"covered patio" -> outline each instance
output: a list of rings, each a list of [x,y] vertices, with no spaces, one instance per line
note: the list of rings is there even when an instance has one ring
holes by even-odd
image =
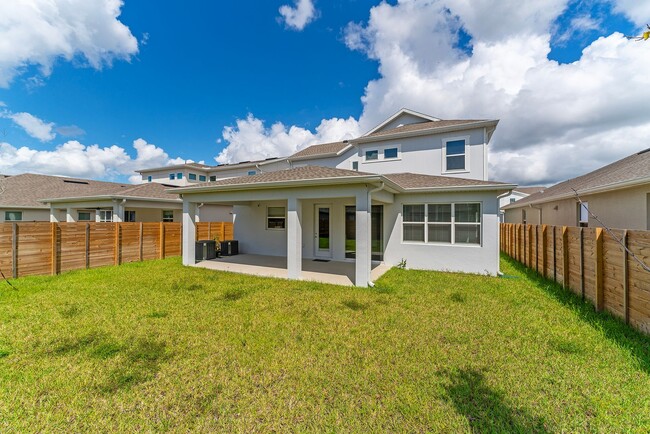
[[[236,256],[222,257],[217,259],[198,262],[195,266],[214,270],[248,274],[267,277],[288,278],[287,257],[250,254],[241,254]],[[348,286],[355,286],[355,261],[343,261],[302,259],[302,272],[299,279]],[[371,280],[375,281],[391,268],[379,262],[373,261],[371,267]]]

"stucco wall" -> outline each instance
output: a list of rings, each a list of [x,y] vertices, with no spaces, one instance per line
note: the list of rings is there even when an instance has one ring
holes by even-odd
[[[417,123],[426,122],[427,120],[417,116],[407,113],[403,113],[388,123],[378,131],[382,131],[392,129],[397,127],[401,124],[402,125],[407,125]]]
[[[232,222],[233,216],[233,210],[232,206],[206,204],[199,209],[199,215],[200,221],[207,222]]]
[[[24,219],[21,221],[49,221],[49,210],[28,209],[14,208],[2,208],[0,211],[0,222],[5,222],[5,211],[20,211],[23,213],[22,218]]]

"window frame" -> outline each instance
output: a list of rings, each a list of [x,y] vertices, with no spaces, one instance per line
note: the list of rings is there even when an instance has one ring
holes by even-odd
[[[353,161],[352,164],[352,170],[357,171],[359,170],[359,162],[357,161]]]
[[[372,149],[368,149],[364,151],[364,161],[366,162],[370,162],[379,161],[379,150],[378,148],[374,148]],[[377,154],[376,155],[375,158],[368,158],[368,154],[373,152]]]
[[[152,177],[150,174],[148,177],[147,175],[147,180],[148,182],[152,182]]]
[[[77,221],[80,222],[92,222],[91,211],[78,211],[77,214]],[[82,219],[81,216],[82,214],[86,214],[88,215],[88,219]]]
[[[470,172],[470,160],[469,156],[470,152],[470,136],[461,136],[449,137],[442,139],[442,173],[465,173]],[[464,149],[464,154],[455,154],[447,155],[447,144],[450,142],[459,141],[463,140],[465,144]],[[460,155],[464,156],[464,169],[448,169],[447,167],[448,157],[457,157],[462,156]]]
[[[255,170],[250,170],[248,171],[247,172],[247,176],[253,176],[257,174],[257,171]]]
[[[197,179],[197,175],[193,173],[189,173],[188,176],[188,180],[191,181],[196,181]]]
[[[23,221],[23,215],[24,217],[23,211],[16,211],[6,210],[4,214],[4,221],[7,222],[16,222]],[[19,214],[21,218],[17,219],[10,219],[6,217],[10,214]]]
[[[178,172],[176,175],[176,179],[180,180],[183,179],[183,174],[182,172]]]
[[[199,182],[207,182],[207,178],[206,175],[199,175]]]
[[[209,182],[215,182],[217,179],[216,175],[210,175],[209,178]]]
[[[449,246],[474,247],[483,247],[483,203],[480,201],[464,201],[462,202],[408,202],[402,203],[401,218],[401,244],[407,244]],[[456,205],[471,205],[474,204],[479,205],[479,222],[456,222]],[[459,226],[477,226],[479,229],[479,239],[478,243],[460,243],[456,241],[456,228]],[[451,205],[451,222],[429,222],[429,205]],[[428,241],[428,231],[430,226],[441,225],[451,225],[451,242]],[[404,224],[420,224],[424,226],[424,241],[404,240]],[[416,206],[418,205],[424,205],[424,222],[404,221],[404,206]]]
[[[400,157],[400,150],[398,146],[389,146],[391,147],[386,147],[382,149],[382,154],[384,162],[385,161],[398,160]],[[386,151],[392,151],[390,150],[395,150],[395,156],[393,157],[386,157]]]
[[[124,210],[124,222],[136,222],[136,211],[134,210]],[[132,220],[127,218],[127,214],[132,216],[133,217]]]
[[[169,176],[169,180],[175,180],[176,178],[176,174],[174,173],[170,173]]]
[[[266,230],[277,231],[286,231],[287,210],[287,206],[277,205],[267,205],[266,209],[265,228]],[[277,227],[269,227],[269,223],[270,219],[281,219],[285,222],[281,228]],[[284,216],[269,216],[269,210],[272,208],[282,208],[284,212]]]
[[[162,210],[162,214],[161,219],[162,222],[167,222],[169,223],[174,222],[174,211],[172,210]],[[171,213],[171,217],[165,217],[165,213]]]
[[[113,222],[113,210],[111,209],[109,210],[98,210],[99,218],[99,222],[102,223],[106,223]],[[110,219],[106,219],[106,216],[109,215],[110,213]]]

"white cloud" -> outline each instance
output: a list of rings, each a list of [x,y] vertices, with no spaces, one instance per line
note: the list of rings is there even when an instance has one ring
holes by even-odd
[[[611,0],[614,5],[615,10],[625,15],[633,22],[639,26],[644,26],[650,23],[650,2],[643,0]]]
[[[260,159],[279,156],[287,156],[307,146],[318,143],[334,142],[359,136],[360,132],[358,122],[353,118],[343,119],[335,118],[323,120],[318,126],[314,132],[304,128],[295,126],[287,127],[280,122],[275,123],[269,128],[265,127],[263,121],[249,114],[246,119],[238,119],[235,126],[224,127],[223,138],[230,144],[214,159],[220,164]]]
[[[288,5],[284,5],[279,8],[279,12],[282,20],[288,28],[299,31],[303,30],[306,26],[308,24],[317,18],[318,12],[314,5],[313,0],[295,0],[295,7]]]
[[[21,74],[30,65],[38,66],[45,77],[49,75],[57,58],[62,58],[69,61],[75,58],[81,59],[93,68],[98,69],[110,64],[115,59],[128,59],[138,51],[138,43],[127,26],[118,20],[123,0],[21,0],[21,1],[0,1],[0,87],[8,87],[13,78]]]
[[[186,161],[178,158],[173,159],[160,148],[140,138],[133,142],[133,148],[136,154],[134,159],[124,148],[115,145],[108,147],[101,147],[96,144],[87,146],[75,140],[69,141],[58,146],[53,150],[37,150],[27,147],[16,147],[8,143],[0,143],[0,173],[7,174],[16,174],[28,172],[46,174],[105,179],[131,175],[129,179],[133,181],[137,176],[133,175],[134,170],[180,163]]]
[[[45,142],[53,140],[56,136],[55,132],[53,130],[55,124],[50,122],[45,122],[39,118],[29,113],[24,112],[14,113],[10,113],[6,112],[3,116],[11,119],[16,124],[22,128],[29,135],[41,141]]]

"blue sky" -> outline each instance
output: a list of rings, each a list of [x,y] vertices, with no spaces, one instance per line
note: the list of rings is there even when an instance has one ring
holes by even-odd
[[[216,155],[223,162],[285,154],[315,142],[357,135],[404,105],[443,118],[480,116],[501,119],[503,132],[496,136],[490,172],[500,179],[525,184],[551,182],[628,154],[635,146],[600,152],[578,167],[557,170],[552,157],[559,150],[575,149],[585,142],[606,146],[612,131],[635,127],[633,137],[645,135],[650,118],[631,119],[623,112],[618,122],[602,124],[611,107],[604,103],[590,110],[573,105],[584,96],[592,99],[594,87],[613,87],[607,57],[626,65],[620,79],[647,65],[648,44],[623,45],[621,34],[637,33],[650,10],[626,1],[572,1],[562,0],[511,2],[517,13],[507,14],[487,2],[467,10],[462,1],[406,0],[399,2],[282,0],[225,2],[196,1],[151,3],[140,0],[91,0],[96,6],[106,3],[118,12],[96,16],[89,8],[76,36],[64,35],[70,42],[62,48],[50,47],[48,41],[60,35],[30,35],[35,22],[66,21],[68,12],[61,10],[42,10],[37,17],[26,17],[23,39],[35,42],[28,54],[0,49],[0,76],[10,77],[0,91],[5,116],[0,117],[0,171],[7,173],[30,171],[111,179],[127,179],[138,164],[155,165],[182,158],[214,164]],[[586,68],[598,68],[593,76],[596,83],[583,89],[560,89],[553,99],[547,95],[555,85],[576,79]],[[283,4],[291,8],[314,7],[303,28],[292,28],[278,11]],[[0,4],[0,36],[15,37],[15,26],[6,16],[23,17],[22,11]],[[13,115],[27,112],[42,122],[49,133],[34,136]],[[565,99],[570,108],[591,122],[552,121]],[[610,89],[619,100],[612,101],[614,107],[632,107],[640,101],[629,97],[626,89]],[[80,142],[70,159],[56,148],[71,140]],[[113,30],[93,37],[92,27],[105,25]],[[147,147],[138,158],[133,143],[139,138]],[[449,72],[463,67],[464,79],[459,80]],[[524,168],[545,160],[536,173]],[[535,112],[525,116],[520,112],[535,103]],[[90,48],[79,41],[85,37],[94,38]],[[642,59],[631,65],[626,56]],[[89,169],[87,158],[99,163]],[[583,49],[594,53],[583,59]],[[643,77],[635,86],[647,84]],[[28,0],[37,5],[43,0]]]

